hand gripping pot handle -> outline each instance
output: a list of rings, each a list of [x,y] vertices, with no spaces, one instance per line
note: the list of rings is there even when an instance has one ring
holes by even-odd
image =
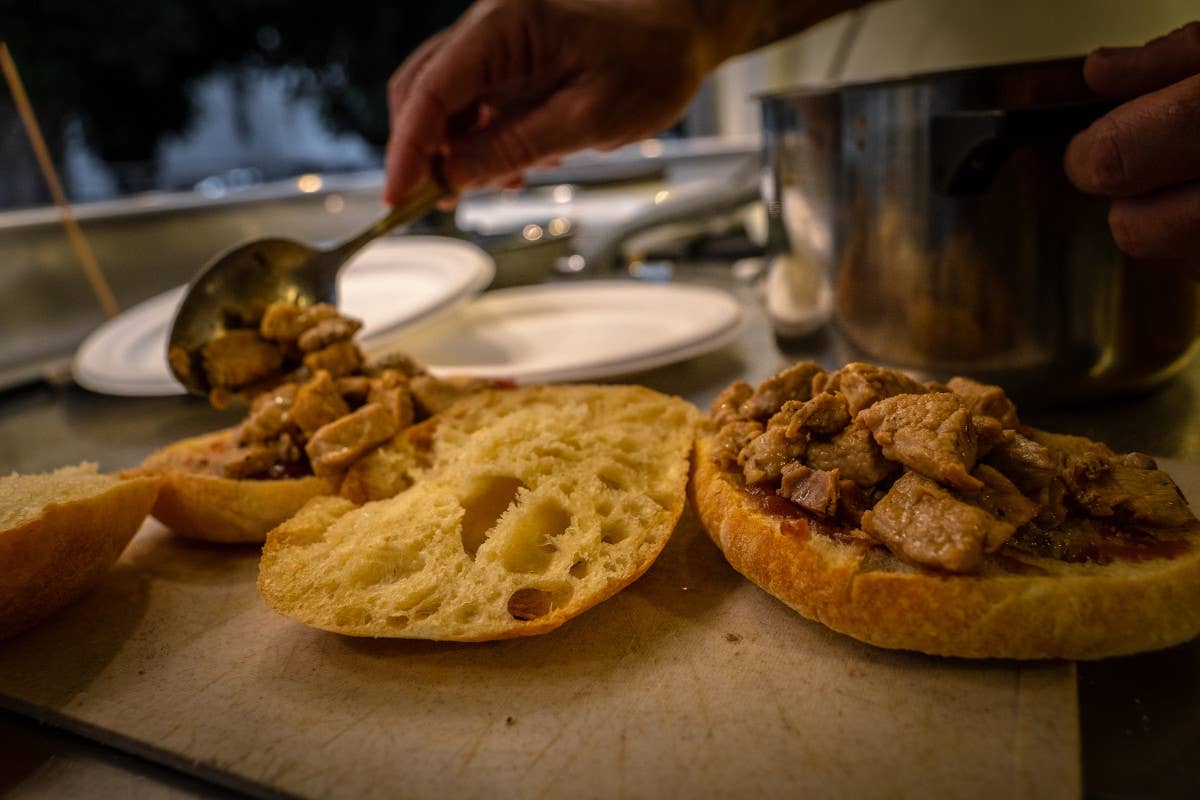
[[[1022,147],[1050,139],[1072,135],[1084,129],[1116,106],[1112,102],[1083,103],[1009,110],[994,109],[947,112],[933,115],[930,130],[931,180],[934,191],[943,195],[971,195],[988,191],[996,175],[1014,152]]]

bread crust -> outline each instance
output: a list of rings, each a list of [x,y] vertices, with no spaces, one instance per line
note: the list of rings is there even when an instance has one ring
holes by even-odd
[[[39,515],[24,523],[0,532],[0,638],[10,636],[31,627],[77,599],[93,586],[118,558],[149,513],[160,486],[159,478],[136,477],[117,483],[96,495],[70,502],[45,506]]]
[[[236,435],[236,428],[229,428],[176,442],[150,456],[138,473],[161,475],[163,483],[152,511],[153,516],[178,535],[199,540],[230,543],[263,543],[267,532],[295,514],[312,497],[337,493],[337,487],[332,481],[314,476],[269,480],[244,480],[191,471],[182,467],[190,455],[205,453]]]
[[[1167,647],[1200,635],[1200,539],[1183,556],[1104,565],[1074,564],[1021,554],[1021,563],[1049,574],[1017,574],[996,570],[979,575],[953,575],[910,567],[876,549],[838,542],[818,534],[805,537],[781,533],[780,519],[762,513],[736,479],[712,462],[708,436],[698,437],[689,493],[703,527],[738,572],[804,616],[860,640],[882,647],[969,658],[1061,659],[1096,659]]]

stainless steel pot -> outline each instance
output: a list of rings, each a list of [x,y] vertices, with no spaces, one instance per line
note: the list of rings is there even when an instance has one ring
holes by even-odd
[[[1196,350],[1197,287],[1188,279],[1124,256],[1116,249],[1106,224],[1107,202],[1078,193],[1066,180],[1061,159],[1070,136],[1104,111],[1082,81],[1081,58],[961,70],[874,83],[805,89],[764,97],[765,197],[771,222],[771,250],[790,273],[817,273],[826,289],[811,296],[828,298],[834,323],[858,356],[939,376],[967,372],[1001,384],[1027,401],[1073,400],[1138,390],[1158,383],[1178,371]],[[771,286],[807,285],[803,276]]]

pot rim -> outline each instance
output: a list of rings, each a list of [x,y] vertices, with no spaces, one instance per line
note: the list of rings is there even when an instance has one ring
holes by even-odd
[[[755,99],[762,103],[837,94],[846,90],[867,90],[884,89],[911,84],[956,78],[972,74],[981,75],[1041,68],[1062,67],[1077,64],[1081,71],[1086,55],[1061,57],[961,67],[951,69],[923,72],[914,72],[876,80],[838,81],[817,81],[799,84],[790,88],[756,94]]]

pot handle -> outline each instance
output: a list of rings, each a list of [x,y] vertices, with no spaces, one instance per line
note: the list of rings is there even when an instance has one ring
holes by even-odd
[[[1015,150],[1038,142],[1076,134],[1117,106],[1110,102],[1091,102],[1087,103],[1012,110],[984,110],[949,112],[933,115],[931,122],[930,136],[931,176],[934,191],[944,195],[966,195],[986,192],[1001,168]]]

